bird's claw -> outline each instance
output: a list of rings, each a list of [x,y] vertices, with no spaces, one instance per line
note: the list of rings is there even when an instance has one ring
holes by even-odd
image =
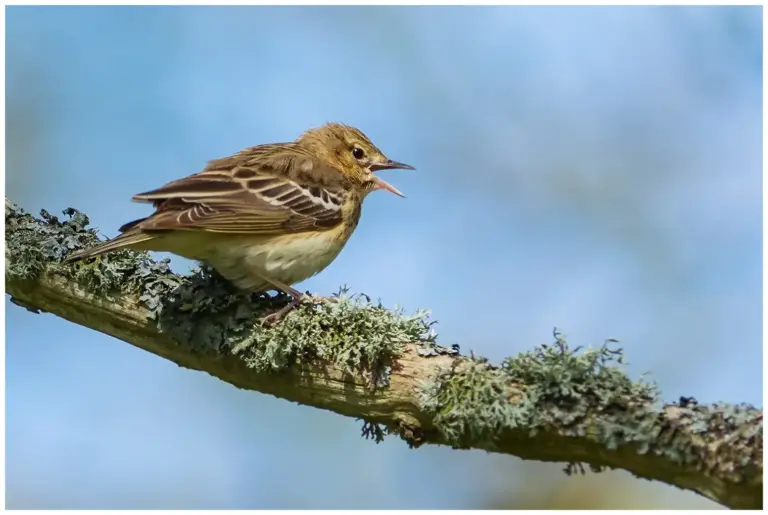
[[[262,325],[269,326],[273,326],[277,324],[283,317],[289,311],[295,307],[290,304],[275,312],[271,314],[266,316],[262,321]]]
[[[337,297],[316,296],[309,294],[302,294],[300,297],[292,299],[288,304],[277,311],[265,317],[262,321],[263,325],[273,326],[280,322],[284,316],[297,307],[301,302],[307,302],[314,305],[326,302],[334,302],[339,301]]]

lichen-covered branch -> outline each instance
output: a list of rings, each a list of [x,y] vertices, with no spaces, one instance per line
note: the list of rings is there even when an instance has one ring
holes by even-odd
[[[70,251],[94,244],[97,238],[84,215],[70,208],[64,212],[70,218],[63,222],[43,211],[41,220],[27,214],[6,200],[6,290],[16,304],[37,312],[48,312],[120,339],[184,366],[208,373],[234,385],[364,420],[363,435],[379,439],[394,433],[412,445],[439,444],[511,454],[526,459],[567,463],[566,470],[617,468],[699,493],[731,508],[762,508],[762,411],[748,405],[699,405],[691,397],[663,406],[654,385],[629,379],[623,368],[621,351],[610,341],[595,349],[571,349],[557,332],[552,343],[507,359],[497,367],[480,358],[461,356],[457,349],[438,346],[426,313],[408,315],[376,305],[363,296],[349,297],[343,291],[340,302],[301,306],[275,327],[263,327],[260,319],[286,299],[239,293],[209,270],[201,269],[188,276],[174,275],[166,262],[154,262],[148,255],[124,250],[86,264],[62,266],[60,262]]]

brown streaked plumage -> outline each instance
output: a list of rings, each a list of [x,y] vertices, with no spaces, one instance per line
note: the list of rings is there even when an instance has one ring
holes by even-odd
[[[66,258],[67,263],[125,248],[168,252],[207,263],[241,289],[252,291],[279,289],[294,296],[293,306],[302,295],[290,286],[321,271],[331,263],[345,245],[358,223],[364,198],[374,189],[384,189],[401,196],[400,192],[373,174],[376,170],[413,167],[390,160],[358,129],[342,124],[332,123],[306,132],[294,142],[262,145],[248,148],[232,156],[210,161],[203,171],[169,183],[157,189],[136,195],[132,200],[152,204],[156,210],[152,215],[123,225],[118,237]]]

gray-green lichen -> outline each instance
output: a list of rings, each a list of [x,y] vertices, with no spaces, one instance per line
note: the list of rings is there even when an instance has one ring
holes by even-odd
[[[41,210],[41,219],[34,218],[6,199],[5,213],[6,227],[6,279],[33,280],[43,272],[57,273],[70,278],[92,290],[114,292],[138,291],[143,279],[149,277],[164,277],[166,281],[174,281],[167,261],[156,262],[150,259],[148,254],[129,251],[115,252],[106,259],[97,259],[91,263],[64,266],[59,263],[73,251],[90,246],[99,241],[96,229],[88,228],[89,220],[87,216],[70,207],[62,212],[69,218],[63,222],[45,210]]]
[[[314,360],[340,366],[349,373],[362,372],[369,374],[371,387],[387,385],[390,361],[402,352],[405,344],[419,342],[425,348],[433,346],[435,338],[426,311],[407,316],[399,310],[391,311],[373,303],[365,296],[349,296],[346,290],[341,291],[337,302],[301,305],[275,326],[262,326],[263,316],[284,305],[287,300],[285,296],[270,297],[265,294],[243,294],[207,267],[194,270],[191,275],[181,276],[172,273],[167,260],[156,262],[146,253],[127,251],[116,252],[87,263],[62,265],[61,261],[71,252],[95,244],[98,240],[95,230],[88,228],[88,217],[74,209],[64,210],[69,219],[61,221],[43,210],[40,221],[6,200],[6,279],[33,280],[43,272],[59,274],[76,281],[91,292],[115,296],[136,295],[156,321],[159,330],[196,353],[232,353],[238,355],[251,367],[260,371],[279,371],[305,360]]]
[[[610,349],[613,339],[596,349],[570,349],[560,334],[555,331],[555,342],[504,360],[500,368],[478,359],[458,360],[453,369],[443,371],[435,381],[424,384],[420,396],[422,408],[432,415],[434,423],[447,442],[456,447],[479,446],[493,450],[507,431],[522,431],[532,436],[544,431],[555,431],[559,436],[586,438],[609,450],[628,445],[634,446],[638,454],[652,453],[663,456],[671,462],[718,474],[736,482],[755,476],[754,469],[762,453],[762,413],[752,406],[720,404],[702,406],[685,397],[673,405],[662,406],[656,386],[643,381],[634,381],[625,373],[621,349]],[[712,446],[713,442],[728,438],[728,445]]]
[[[368,298],[361,296],[350,298],[342,291],[337,302],[326,302],[319,305],[307,317],[307,308],[291,312],[281,323],[265,331],[251,330],[233,349],[234,353],[242,354],[250,365],[258,369],[282,368],[306,359],[326,361],[332,361],[342,366],[350,374],[360,369],[373,372],[372,385],[384,386],[389,373],[388,364],[403,351],[406,344],[432,338],[426,322],[426,313],[421,312],[406,317],[400,310],[390,311],[379,305],[373,305]],[[318,340],[324,344],[317,345]]]

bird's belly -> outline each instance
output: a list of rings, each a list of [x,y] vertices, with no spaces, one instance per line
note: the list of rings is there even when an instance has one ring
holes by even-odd
[[[269,279],[281,282],[289,286],[302,281],[322,271],[336,258],[346,242],[330,232],[284,236],[266,242],[262,240],[258,242],[243,240],[231,246],[227,245],[219,246],[207,261],[211,266],[241,289],[256,291],[274,289],[274,285],[270,283]]]

